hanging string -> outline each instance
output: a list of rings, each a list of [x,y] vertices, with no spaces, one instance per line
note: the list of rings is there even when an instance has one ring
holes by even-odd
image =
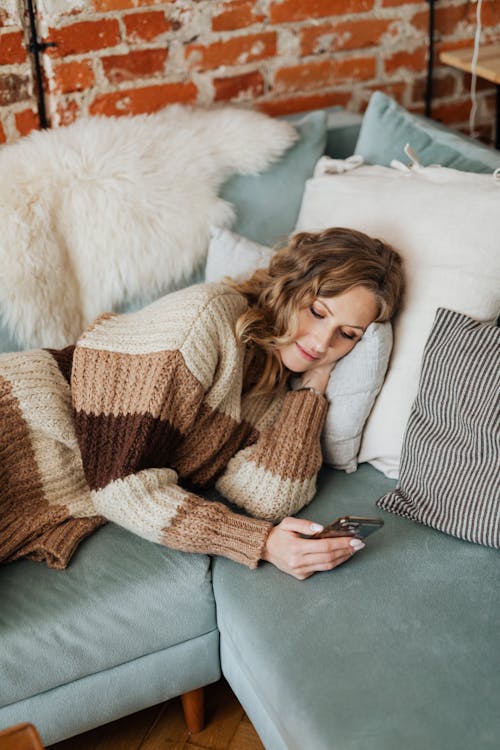
[[[472,62],[471,66],[472,70],[471,87],[470,93],[472,104],[469,120],[469,131],[471,136],[475,137],[479,134],[475,130],[475,123],[478,107],[476,93],[476,83],[477,79],[476,75],[476,71],[479,53],[480,41],[482,29],[481,26],[481,20],[482,0],[478,0],[476,11],[476,29],[474,43],[474,48]]]

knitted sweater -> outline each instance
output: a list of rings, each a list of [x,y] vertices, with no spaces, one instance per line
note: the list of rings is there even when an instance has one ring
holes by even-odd
[[[0,513],[0,559],[12,559],[23,554],[46,559],[56,567],[64,567],[77,542],[107,518],[150,540],[181,550],[224,555],[254,568],[259,562],[272,522],[295,513],[314,497],[316,474],[321,464],[320,435],[326,413],[326,401],[312,392],[283,390],[266,396],[242,395],[245,349],[235,338],[235,323],[248,304],[241,295],[223,284],[198,285],[166,296],[144,309],[128,315],[108,314],[98,319],[78,341],[74,350],[21,353],[0,358],[0,381],[16,391],[39,483],[37,515],[51,509],[64,523],[56,532],[57,560],[44,542],[39,548],[5,549],[5,512]],[[221,494],[253,517],[229,510],[224,504],[200,497],[195,489],[214,485]],[[26,382],[31,378],[39,403],[35,404]],[[28,510],[22,514],[24,523],[34,523]],[[14,522],[11,506],[10,531]]]

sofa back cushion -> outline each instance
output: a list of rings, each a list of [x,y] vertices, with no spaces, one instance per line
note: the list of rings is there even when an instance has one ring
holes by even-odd
[[[389,166],[393,159],[405,160],[404,147],[408,143],[417,154],[423,165],[438,164],[460,170],[481,173],[490,173],[500,167],[500,152],[490,149],[473,139],[462,135],[434,121],[412,114],[382,92],[375,92],[372,96],[364,116],[359,135],[354,152],[364,157],[366,163]]]
[[[323,109],[309,113],[302,119],[292,121],[299,134],[299,139],[284,155],[278,162],[259,174],[251,175],[233,175],[223,186],[219,195],[234,206],[236,217],[233,227],[234,231],[257,243],[272,245],[286,237],[293,230],[300,208],[305,182],[313,173],[316,162],[324,152],[326,141],[326,115]]]

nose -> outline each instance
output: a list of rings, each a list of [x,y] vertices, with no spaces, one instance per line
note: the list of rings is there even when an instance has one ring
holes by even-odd
[[[322,355],[326,353],[329,347],[331,340],[333,334],[329,331],[323,331],[321,332],[317,332],[314,338],[313,350],[316,355]]]

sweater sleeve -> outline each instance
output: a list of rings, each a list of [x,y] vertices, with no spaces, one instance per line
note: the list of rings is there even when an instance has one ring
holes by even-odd
[[[254,444],[238,452],[229,462],[226,470],[217,482],[217,488],[224,496],[256,517],[272,521],[280,521],[286,516],[293,515],[310,502],[316,492],[316,477],[322,463],[320,437],[327,410],[326,399],[309,391],[287,391],[275,420],[266,426],[266,415],[256,427],[260,435]]]
[[[96,509],[102,516],[147,539],[182,551],[221,555],[255,569],[260,559],[272,524],[232,512],[221,503],[206,500],[181,488],[178,484],[176,472],[170,469],[157,469],[151,468],[134,473],[91,492],[93,502]]]
[[[225,505],[202,498],[179,487],[176,472],[167,465],[170,451],[193,426],[211,379],[210,371],[217,369],[217,359],[206,358],[203,363],[203,382],[194,376],[178,349],[145,352],[113,351],[99,332],[94,336],[77,344],[74,354],[71,383],[76,432],[85,475],[91,490],[92,501],[98,513],[146,539],[183,551],[223,555],[251,567],[257,567],[271,527],[270,523],[231,512]],[[114,324],[116,341],[121,321],[110,321],[106,331]]]

